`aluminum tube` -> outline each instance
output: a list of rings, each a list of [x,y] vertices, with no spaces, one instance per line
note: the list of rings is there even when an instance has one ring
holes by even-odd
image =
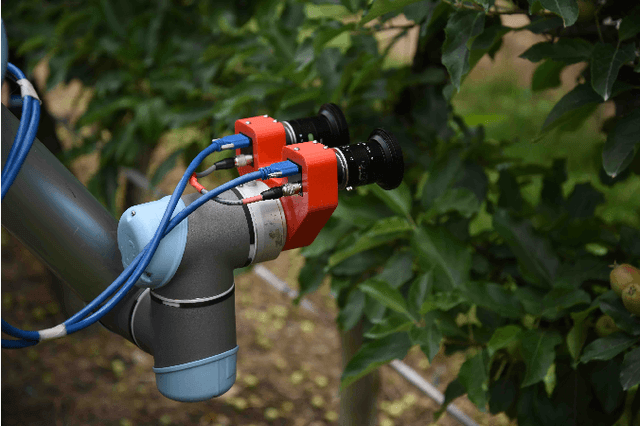
[[[40,141],[36,139],[19,174],[2,203],[1,221],[3,226],[39,258],[85,302],[92,300],[120,275],[123,269],[117,243],[117,222],[113,217]],[[128,323],[129,313],[138,289],[131,292],[120,304],[100,321],[109,329],[131,340]],[[20,121],[2,104],[2,162],[4,166]]]

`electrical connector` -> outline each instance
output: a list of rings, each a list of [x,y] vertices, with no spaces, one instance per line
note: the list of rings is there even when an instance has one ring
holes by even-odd
[[[229,157],[218,161],[214,163],[215,167],[215,170],[219,170],[230,169],[234,168],[235,164],[234,158],[233,157]]]
[[[234,163],[236,167],[242,167],[253,164],[253,157],[254,156],[250,155],[240,154],[242,155],[237,155],[234,160]]]
[[[298,183],[294,184],[289,183],[282,186],[274,187],[264,191],[260,194],[263,200],[269,200],[278,199],[284,196],[289,196],[294,195],[300,192],[302,188],[302,185]]]
[[[239,149],[249,147],[251,144],[251,139],[243,134],[239,133],[237,134],[229,135],[217,140],[222,150],[233,149]]]
[[[274,163],[269,166],[262,168],[266,172],[268,178],[286,177],[295,175],[300,173],[300,169],[298,165],[288,160],[282,162]]]

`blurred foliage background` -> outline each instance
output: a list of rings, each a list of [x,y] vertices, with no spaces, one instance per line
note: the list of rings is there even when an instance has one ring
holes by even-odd
[[[314,115],[321,103],[336,102],[346,114],[353,141],[365,140],[375,125],[392,131],[403,146],[406,165],[405,182],[394,192],[368,186],[341,196],[339,207],[314,244],[302,250],[306,263],[300,275],[300,297],[317,289],[328,276],[341,311],[336,321],[342,333],[344,357],[342,424],[350,424],[349,409],[358,393],[374,401],[376,368],[419,345],[430,361],[443,345],[447,353],[462,351],[468,355],[457,380],[447,388],[447,402],[464,393],[482,410],[505,413],[522,425],[629,424],[639,408],[640,322],[608,288],[609,265],[615,262],[640,265],[640,132],[638,39],[640,10],[630,2],[577,0],[451,1],[438,0],[246,1],[241,2],[98,0],[49,2],[25,1],[4,5],[3,14],[12,47],[32,67],[46,58],[50,70],[46,88],[78,78],[91,94],[86,114],[72,124],[83,139],[59,156],[68,164],[81,155],[99,151],[100,165],[88,187],[117,216],[118,169],[122,166],[138,168],[156,184],[182,159],[189,162],[211,139],[231,132],[236,119],[265,113],[282,120]],[[538,64],[529,89],[520,86],[516,70],[507,68],[466,85],[465,77],[479,62],[497,55],[505,37],[524,37],[534,33],[543,38],[520,57]],[[150,159],[162,136],[169,132],[177,138],[161,165],[149,170]],[[605,334],[593,326],[605,314],[615,321],[614,333]],[[569,86],[561,84],[560,73],[573,64],[581,64]],[[141,200],[133,187],[126,187],[125,207]],[[505,16],[526,15],[523,25],[506,26]],[[398,43],[410,44],[408,55],[394,55]]]

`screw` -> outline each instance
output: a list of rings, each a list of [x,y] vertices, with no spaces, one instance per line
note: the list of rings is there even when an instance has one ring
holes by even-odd
[[[277,119],[274,119],[273,122],[276,123],[277,123]]]
[[[329,148],[328,146],[324,146],[323,149],[325,149],[325,150]]]
[[[294,149],[294,151],[299,151],[299,149],[300,148],[296,147],[292,149]]]
[[[265,118],[269,116],[266,114],[262,116],[265,117]]]
[[[250,121],[246,121],[246,122],[244,123],[248,125],[252,123]]]
[[[136,215],[136,211],[131,211],[131,216],[135,216]]]
[[[313,143],[316,144],[319,142],[316,140],[314,140]]]

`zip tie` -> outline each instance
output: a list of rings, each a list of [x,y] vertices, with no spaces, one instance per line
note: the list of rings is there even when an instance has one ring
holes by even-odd
[[[67,335],[67,330],[65,324],[60,324],[58,326],[40,331],[39,333],[40,337],[40,340],[46,340],[58,338]]]
[[[20,86],[21,92],[21,97],[31,96],[33,98],[38,100],[42,106],[42,102],[37,93],[35,89],[29,80],[25,79],[20,79],[15,82]]]

